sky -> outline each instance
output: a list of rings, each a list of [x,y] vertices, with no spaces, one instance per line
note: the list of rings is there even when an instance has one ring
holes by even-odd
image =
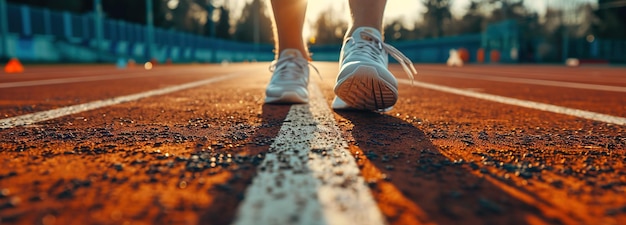
[[[421,0],[388,0],[385,13],[385,22],[389,23],[399,19],[403,21],[405,27],[411,29],[415,21],[421,20],[422,15],[425,11],[425,7],[421,4],[417,3]],[[310,0],[308,3],[306,23],[303,36],[308,38],[311,34],[311,29],[314,22],[319,16],[320,12],[325,11],[329,6],[344,12],[341,19],[349,20],[348,7],[348,0]],[[571,4],[574,2],[597,2],[597,0],[526,0],[525,3],[529,9],[536,11],[540,15],[544,14],[549,3],[552,6],[560,4]],[[244,5],[251,0],[214,0],[215,4],[219,5],[227,3],[232,10],[232,16],[237,17],[237,12],[240,12]],[[452,14],[460,17],[465,13],[465,9],[470,4],[471,0],[451,0],[452,4]]]

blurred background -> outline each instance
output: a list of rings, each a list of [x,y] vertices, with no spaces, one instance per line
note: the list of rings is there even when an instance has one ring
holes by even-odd
[[[265,61],[274,60],[270,9],[265,0],[8,0],[0,0],[0,56],[4,60],[15,57],[28,62],[113,62],[123,59],[181,62]],[[598,63],[626,63],[626,0],[388,0],[385,22],[385,39],[417,63],[445,63],[451,49],[457,49],[464,60],[473,63],[562,63],[569,58],[576,58],[582,61]],[[304,36],[311,47],[314,60],[325,61],[337,60],[343,35],[348,25],[347,1],[327,0],[310,0]]]

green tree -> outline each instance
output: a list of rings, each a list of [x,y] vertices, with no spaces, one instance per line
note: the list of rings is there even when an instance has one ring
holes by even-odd
[[[201,35],[205,35],[205,26],[208,21],[206,7],[193,0],[179,0],[179,1],[175,8],[171,9],[168,7],[164,7],[166,11],[165,15],[169,21],[169,27],[175,29]]]
[[[46,8],[54,10],[74,12],[77,13],[85,13],[93,10],[93,0],[89,1],[79,0],[65,0],[61,1],[57,0],[7,0],[7,2],[18,4],[23,4]]]
[[[146,22],[145,0],[102,0],[103,11],[106,18],[121,20],[141,24],[145,24]],[[93,12],[94,8],[94,0],[12,0],[8,0],[8,2],[18,4],[24,4],[60,11],[66,11],[80,14]],[[162,26],[165,22],[164,17],[158,15],[162,15],[164,4],[167,0],[153,0],[153,11],[155,15],[155,26]]]
[[[348,28],[348,25],[346,21],[336,19],[332,16],[340,13],[331,7],[329,7],[323,11],[313,25],[313,34],[315,37],[315,44],[338,44],[343,42],[343,38]]]
[[[522,20],[531,14],[530,10],[524,6],[524,0],[486,0],[481,2],[480,1],[480,6],[486,13],[486,15],[490,15],[487,18],[489,23],[498,22],[504,20],[513,19],[518,20]]]
[[[401,41],[406,40],[417,39],[418,37],[417,36],[418,32],[414,29],[415,30],[410,30],[405,27],[403,23],[400,19],[397,19],[385,26],[384,31],[385,41]]]
[[[444,30],[451,26],[452,20],[452,15],[450,11],[450,0],[423,0],[423,3],[427,10],[424,14],[424,21],[423,28],[425,28],[426,33],[426,37],[430,37],[435,38],[444,36],[447,33],[452,33],[448,30]]]
[[[623,0],[598,0],[599,6],[595,13],[598,19],[598,21],[594,24],[593,28],[597,36],[601,38],[616,39],[626,39],[626,5]]]
[[[240,19],[237,23],[234,35],[233,35],[235,40],[243,42],[273,43],[272,35],[272,22],[269,16],[265,14],[267,6],[260,0],[253,0],[253,1],[245,5],[242,11],[242,14]]]
[[[106,17],[119,20],[123,20],[129,22],[141,24],[146,24],[146,5],[145,1],[141,1],[113,0],[102,0],[102,5],[104,13]],[[152,12],[154,12],[155,18],[155,25],[159,26],[162,22],[158,16],[160,11],[161,3],[163,1],[157,0],[153,0],[153,7]],[[93,2],[93,0],[89,1],[84,2]]]
[[[219,12],[219,21],[217,22],[216,29],[216,36],[217,38],[226,39],[231,39],[232,37],[230,31],[230,12],[227,8],[223,7],[220,7]]]
[[[458,29],[453,33],[458,34],[479,33],[483,31],[485,27],[485,20],[484,16],[480,13],[480,3],[476,1],[472,1],[468,7],[465,15],[459,20],[454,23],[458,25],[454,28]]]

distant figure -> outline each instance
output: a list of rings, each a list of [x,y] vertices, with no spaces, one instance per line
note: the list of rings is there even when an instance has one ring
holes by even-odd
[[[514,47],[510,49],[510,59],[514,61],[517,61],[519,56],[519,50],[516,48]]]
[[[332,105],[332,109],[353,109],[377,111],[387,111],[395,104],[398,98],[398,86],[396,78],[388,69],[388,54],[397,60],[411,79],[416,72],[410,60],[394,47],[383,42],[382,29],[382,22],[386,0],[348,0],[352,18],[351,26],[345,35],[339,62],[340,68],[334,90],[335,96]],[[271,0],[274,17],[276,48],[276,59],[272,64],[273,75],[267,87],[265,102],[270,103],[289,104],[308,103],[309,97],[308,91],[310,55],[302,37],[303,26],[307,4],[307,0]]]
[[[567,58],[565,64],[570,67],[576,67],[580,65],[580,63],[579,59],[575,58]]]
[[[447,65],[450,66],[456,66],[460,67],[463,66],[463,61],[460,56],[457,50],[453,49],[452,48],[449,52],[449,57],[447,61]]]

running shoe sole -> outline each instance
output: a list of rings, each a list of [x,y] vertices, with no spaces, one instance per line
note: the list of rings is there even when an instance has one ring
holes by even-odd
[[[381,78],[376,68],[372,66],[361,65],[356,67],[353,72],[347,75],[343,79],[338,81],[334,91],[337,96],[346,103],[349,107],[360,110],[387,111],[395,104],[398,98],[398,94],[397,87]]]

